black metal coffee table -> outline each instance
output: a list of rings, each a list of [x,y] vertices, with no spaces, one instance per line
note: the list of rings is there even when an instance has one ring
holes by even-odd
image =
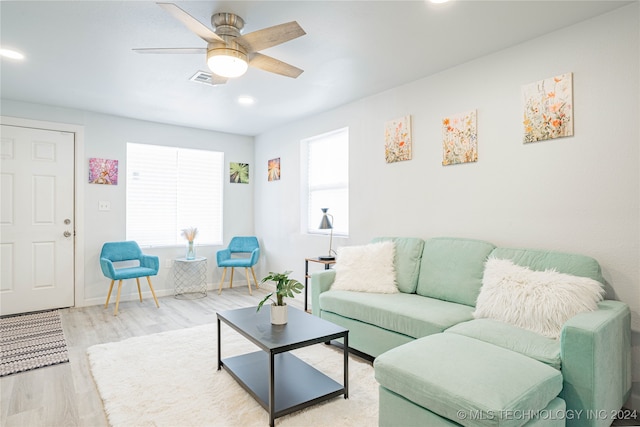
[[[257,313],[255,307],[217,312],[218,371],[223,367],[269,412],[269,422],[272,427],[276,418],[343,394],[348,399],[348,330],[332,323],[291,307],[288,310],[288,323],[284,325],[271,325],[269,307],[265,307]],[[343,337],[344,377],[342,385],[288,352],[295,349],[329,341]],[[221,321],[228,325],[259,347],[262,351],[221,359]]]

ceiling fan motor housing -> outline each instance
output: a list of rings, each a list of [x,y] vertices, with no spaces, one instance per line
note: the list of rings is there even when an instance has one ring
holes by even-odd
[[[243,74],[246,70],[247,64],[247,50],[234,40],[241,35],[240,31],[244,26],[244,20],[240,17],[231,13],[216,13],[211,17],[211,21],[217,35],[221,37],[224,41],[213,41],[208,43],[207,48],[207,62],[210,69],[215,73],[227,77],[236,77]],[[215,65],[218,60],[220,62],[224,61],[226,65],[222,67]],[[222,68],[225,72],[219,73]]]
[[[215,33],[225,41],[212,41],[208,43],[207,50],[207,61],[211,56],[224,55],[235,57],[247,61],[247,50],[234,40],[241,35],[240,31],[244,26],[244,20],[240,17],[231,13],[216,13],[210,18],[215,29]]]
[[[212,15],[211,20],[212,25],[219,36],[228,35],[235,37],[240,36],[240,32],[243,28],[245,23],[243,19],[237,15],[230,13],[217,13]]]
[[[233,57],[240,59],[246,62],[247,60],[247,52],[241,45],[231,40],[225,43],[221,42],[212,42],[208,43],[207,48],[207,61],[209,62],[210,58],[221,55]]]

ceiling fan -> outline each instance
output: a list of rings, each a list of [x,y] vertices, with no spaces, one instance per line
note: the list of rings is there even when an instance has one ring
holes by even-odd
[[[239,16],[232,13],[216,13],[212,15],[211,20],[214,30],[203,24],[176,5],[171,3],[156,3],[181,22],[190,30],[207,42],[207,48],[141,48],[132,50],[139,53],[164,54],[206,54],[207,64],[213,73],[211,84],[216,85],[226,83],[228,79],[243,75],[250,66],[291,78],[297,78],[304,70],[258,52],[294,39],[306,34],[296,21],[270,27],[241,35],[241,31],[244,26],[244,20]]]

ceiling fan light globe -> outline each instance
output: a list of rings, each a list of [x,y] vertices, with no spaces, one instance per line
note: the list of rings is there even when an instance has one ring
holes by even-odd
[[[219,54],[214,51],[208,55],[207,64],[210,70],[214,73],[222,77],[233,78],[241,76],[247,71],[248,67],[247,61],[237,55]]]

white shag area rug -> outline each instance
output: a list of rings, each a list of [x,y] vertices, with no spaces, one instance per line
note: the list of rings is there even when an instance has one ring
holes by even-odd
[[[215,323],[201,326],[127,339],[123,341],[92,346],[87,351],[93,376],[102,399],[109,422],[113,427],[126,426],[216,426],[233,427],[265,426],[269,424],[268,413],[223,369],[217,372],[217,333]],[[349,399],[341,396],[276,419],[276,426],[331,426],[378,426],[378,385],[374,378],[374,369],[369,363],[349,358]],[[342,384],[343,374],[343,357],[341,349],[320,344],[293,351],[295,355]],[[222,329],[222,358],[258,350],[256,346],[223,324]]]

